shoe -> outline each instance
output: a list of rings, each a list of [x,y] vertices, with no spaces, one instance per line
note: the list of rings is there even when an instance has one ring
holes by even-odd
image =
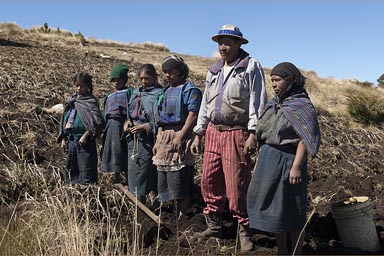
[[[240,249],[241,252],[248,252],[254,250],[254,246],[252,240],[251,242],[251,237],[249,228],[247,225],[239,224],[240,225],[239,230]]]

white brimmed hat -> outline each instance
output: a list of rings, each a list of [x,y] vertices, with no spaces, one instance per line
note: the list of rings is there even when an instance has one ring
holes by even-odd
[[[212,38],[213,41],[218,42],[219,37],[222,36],[231,36],[240,39],[241,43],[243,44],[247,44],[248,42],[249,41],[245,38],[243,36],[239,28],[233,25],[223,25],[216,35],[215,34]]]

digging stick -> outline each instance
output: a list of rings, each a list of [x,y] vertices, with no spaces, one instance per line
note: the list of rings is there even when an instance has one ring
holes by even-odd
[[[137,203],[138,207],[148,216],[157,224],[159,224],[159,217],[156,215],[135,197],[135,195],[130,192],[127,187],[122,185],[123,184],[116,184],[116,186],[120,188],[120,190],[124,192],[132,202]]]

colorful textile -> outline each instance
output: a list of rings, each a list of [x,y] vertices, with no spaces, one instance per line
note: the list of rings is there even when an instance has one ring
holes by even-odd
[[[200,108],[202,94],[200,90],[194,83],[188,81],[184,84],[176,87],[169,86],[165,88],[163,92],[159,97],[157,104],[158,110],[156,117],[159,126],[166,125],[177,125],[184,124],[189,113],[190,112],[198,112]]]
[[[109,94],[106,99],[104,105],[104,106],[103,114],[106,120],[109,117],[126,119],[125,118],[127,114],[127,111],[129,99],[128,88],[127,89],[119,90],[115,92]]]
[[[157,192],[157,179],[158,173],[156,167],[153,163],[152,158],[153,156],[152,149],[154,145],[154,135],[157,129],[154,113],[156,108],[157,97],[162,92],[163,88],[160,84],[156,84],[148,88],[145,88],[141,85],[136,89],[132,93],[129,105],[128,116],[129,120],[135,125],[140,124],[145,124],[150,127],[148,133],[148,129],[135,135],[129,134],[127,138],[128,144],[128,187],[131,192],[138,196],[141,196],[147,194],[152,191]]]
[[[156,106],[158,96],[162,93],[163,89],[161,85],[157,84],[153,86],[145,89],[141,86],[134,90],[130,99],[128,115],[132,123],[138,122],[141,123],[150,122],[152,130],[154,135],[157,129],[155,116]]]
[[[243,153],[245,141],[248,137],[248,133],[243,130],[236,130],[219,132],[212,124],[209,124],[206,135],[204,155],[203,170],[201,181],[201,187],[203,199],[206,203],[204,210],[204,214],[208,214],[212,212],[222,212],[224,209],[226,198],[228,198],[230,212],[234,218],[238,219],[239,223],[246,225],[248,224],[248,216],[246,206],[246,194],[251,177],[251,161],[249,156]]]
[[[304,88],[297,88],[289,97],[285,99],[280,103],[276,97],[271,102],[266,105],[266,110],[273,107],[276,107],[276,105],[280,105],[282,112],[283,110],[284,115],[290,122],[302,140],[311,156],[315,157],[319,149],[320,145],[320,129],[316,113],[314,107],[307,94]]]
[[[98,134],[101,132],[103,123],[102,117],[99,106],[98,100],[91,94],[84,96],[78,96],[74,93],[64,104],[64,112],[61,118],[60,125],[59,135],[57,141],[59,144],[64,137],[65,128],[65,124],[67,120],[65,117],[68,118],[70,112],[73,107],[76,109],[76,114],[84,125],[86,130],[87,130],[94,134]]]

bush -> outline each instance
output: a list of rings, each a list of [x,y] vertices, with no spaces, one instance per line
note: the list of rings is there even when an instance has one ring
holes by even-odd
[[[357,93],[351,94],[347,96],[347,109],[349,113],[356,121],[365,125],[375,125],[380,126],[384,121],[384,100],[377,96],[372,94],[364,93]]]

